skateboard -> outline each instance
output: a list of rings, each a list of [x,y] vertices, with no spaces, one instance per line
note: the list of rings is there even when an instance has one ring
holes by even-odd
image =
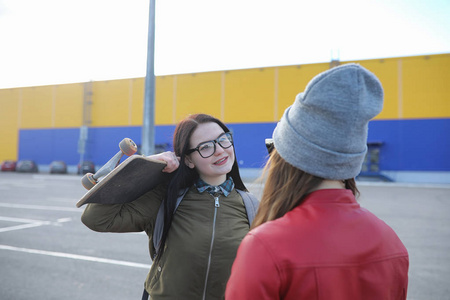
[[[128,141],[124,144],[119,144],[121,151],[114,156],[100,169],[95,174],[87,173],[82,179],[82,185],[89,191],[77,202],[76,206],[80,207],[85,204],[89,203],[116,204],[131,202],[144,194],[162,182],[167,174],[162,172],[167,163],[139,155],[130,154],[134,151],[122,151],[128,149],[128,144],[135,145],[130,139],[123,139]],[[120,163],[120,159],[124,155],[132,155]]]
[[[103,166],[94,174],[90,173],[87,173],[83,176],[81,181],[83,186],[89,191],[93,186],[97,184],[100,177],[104,176],[110,172],[119,165],[121,158],[125,155],[130,156],[136,153],[137,149],[136,144],[132,140],[128,138],[124,138],[119,144],[120,151],[118,152]]]

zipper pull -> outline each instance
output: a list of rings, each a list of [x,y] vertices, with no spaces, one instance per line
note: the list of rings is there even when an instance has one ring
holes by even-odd
[[[220,207],[219,201],[219,197],[217,196],[214,197],[215,201],[215,207]]]

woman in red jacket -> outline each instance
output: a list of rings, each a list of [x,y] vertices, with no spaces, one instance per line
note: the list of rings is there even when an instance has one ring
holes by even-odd
[[[380,82],[371,72],[356,64],[348,64],[331,69],[316,76],[297,97],[293,105],[287,109],[273,133],[274,149],[266,167],[267,178],[261,202],[251,230],[241,243],[226,290],[226,300],[301,299],[353,300],[406,299],[409,261],[407,250],[393,230],[386,224],[356,202],[355,198],[358,194],[354,178],[359,174],[367,149],[368,122],[382,110],[383,92]]]

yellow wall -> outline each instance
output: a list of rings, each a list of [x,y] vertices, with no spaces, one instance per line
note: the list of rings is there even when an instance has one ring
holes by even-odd
[[[143,108],[144,94],[145,78],[138,78],[129,80],[129,86],[130,100],[131,102],[129,106],[131,110],[129,113],[130,119],[129,125],[134,126],[141,126],[143,122]]]
[[[278,78],[277,80],[278,88],[277,98],[275,99],[275,103],[274,122],[280,120],[286,108],[290,106],[293,103],[296,96],[305,89],[307,84],[313,77],[329,68],[329,63],[322,63],[320,64],[315,64],[281,67],[278,68]]]
[[[53,96],[52,94],[53,86],[41,86],[37,87],[26,88],[22,90],[21,109],[21,115],[19,119],[19,124],[20,128],[30,129],[33,128],[47,128],[52,127],[53,119],[52,120],[53,102]]]
[[[18,148],[18,135],[20,112],[20,97],[21,89],[0,89],[0,161],[7,160],[17,160]]]
[[[275,92],[275,68],[263,68],[261,69],[252,69],[231,71],[225,72],[225,99],[224,122],[229,123],[247,123],[270,122],[274,121],[273,112]]]
[[[94,82],[92,88],[92,112],[91,110],[92,121],[91,125],[94,127],[103,126],[126,126],[130,124],[129,112],[130,106],[129,80],[116,80],[112,81]]]
[[[402,69],[403,93],[402,118],[441,118],[450,116],[450,55],[446,55],[442,55],[404,58],[401,61]]]
[[[177,122],[185,117],[189,114],[196,113],[204,113],[214,115],[220,118],[221,110],[221,72],[209,72],[207,73],[201,73],[176,75],[175,80],[176,80],[175,109],[175,120],[172,124]],[[156,99],[157,103],[160,99]]]
[[[211,114],[228,123],[254,123],[278,121],[287,107],[293,103],[296,95],[304,90],[307,84],[314,76],[330,67],[330,63],[319,63],[302,65],[187,74],[156,77],[155,114],[155,125],[172,125],[189,114],[201,112]],[[375,73],[382,83],[385,91],[385,101],[383,111],[376,119],[450,118],[450,54],[404,57],[355,61]],[[16,158],[18,150],[18,129],[53,128],[75,128],[83,125],[83,105],[85,98],[84,83],[7,89],[0,89],[0,160]],[[121,126],[142,126],[145,78],[92,82],[91,126],[96,127]]]
[[[155,113],[155,123],[162,125],[168,125],[172,124],[176,122],[175,111],[174,107],[176,82],[176,76],[162,76],[160,77],[156,77],[155,82],[156,87],[155,96],[155,111],[158,113]]]
[[[442,54],[438,55],[405,57],[359,61],[355,61],[373,72],[381,80],[385,94],[385,98],[383,110],[375,119],[414,119],[437,118],[450,118],[450,54]]]
[[[58,85],[53,86],[53,92],[52,96],[53,100],[52,117],[51,115],[52,121],[51,127],[61,128],[78,127],[82,126],[82,119],[83,107],[82,103],[83,95],[83,84],[79,83],[75,84]]]

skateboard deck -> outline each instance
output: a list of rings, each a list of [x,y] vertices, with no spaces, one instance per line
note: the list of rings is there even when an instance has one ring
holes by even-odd
[[[134,155],[129,157],[125,160],[109,173],[95,185],[77,202],[76,206],[80,207],[85,204],[89,203],[116,204],[126,203],[135,200],[162,182],[167,174],[162,172],[166,164],[165,162],[138,155]]]

